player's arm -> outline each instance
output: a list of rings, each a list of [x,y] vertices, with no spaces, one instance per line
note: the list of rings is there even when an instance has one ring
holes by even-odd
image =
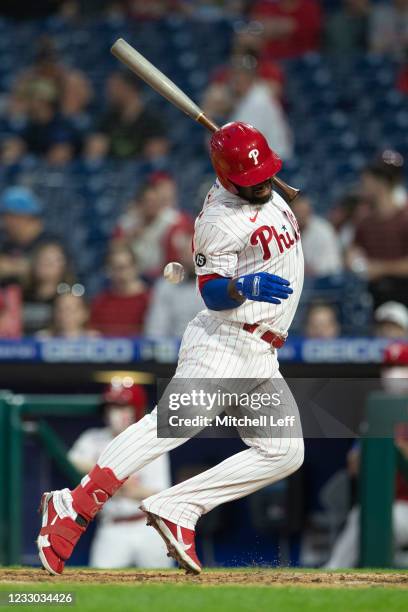
[[[264,272],[237,277],[236,272],[239,251],[246,245],[232,232],[228,233],[225,228],[221,228],[210,223],[200,222],[196,224],[194,241],[195,265],[200,292],[207,307],[212,310],[224,310],[238,308],[246,299],[280,304],[282,299],[287,299],[292,292],[286,279]]]
[[[280,304],[282,300],[286,300],[293,291],[290,287],[290,282],[279,276],[263,272],[259,273],[245,275],[238,278],[208,278],[203,282],[200,283],[200,288],[201,294],[207,307],[212,310],[223,310],[237,308],[248,299],[255,301],[260,301],[275,304]]]

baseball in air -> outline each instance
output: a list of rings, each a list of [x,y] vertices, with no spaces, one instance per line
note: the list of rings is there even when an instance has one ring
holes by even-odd
[[[183,265],[177,262],[169,262],[165,267],[163,273],[164,278],[170,283],[177,284],[181,282],[184,278],[184,269]]]

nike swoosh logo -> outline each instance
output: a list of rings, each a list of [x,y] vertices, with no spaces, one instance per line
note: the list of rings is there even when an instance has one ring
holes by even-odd
[[[259,213],[259,211],[257,211],[255,215],[253,216],[255,217],[251,217],[248,219],[252,222],[255,222]]]
[[[185,544],[183,540],[181,529],[181,528],[178,524],[177,526],[177,537],[178,543],[182,546],[184,551],[188,551],[191,548],[192,544],[188,545]]]

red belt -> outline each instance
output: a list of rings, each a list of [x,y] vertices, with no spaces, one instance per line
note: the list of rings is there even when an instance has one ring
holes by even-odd
[[[268,330],[259,338],[261,339],[269,344],[274,348],[280,348],[284,345],[286,338],[283,337],[276,334],[272,331]],[[250,333],[254,333],[259,326],[258,324],[251,324],[245,323],[242,328]]]
[[[131,515],[124,517],[119,517],[111,519],[111,522],[114,523],[131,522],[140,520],[147,517],[144,513],[136,513],[138,514]]]

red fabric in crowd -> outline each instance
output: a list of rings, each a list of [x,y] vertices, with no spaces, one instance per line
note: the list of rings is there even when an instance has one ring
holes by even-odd
[[[162,239],[163,259],[163,264],[173,261],[178,261],[179,257],[179,252],[183,249],[186,237],[187,237],[190,242],[190,237],[193,233],[194,229],[194,223],[189,214],[183,212],[179,212],[176,220],[168,229]]]
[[[398,90],[406,94],[408,94],[408,66],[405,66],[400,72],[397,78],[397,81],[396,86]]]
[[[257,69],[257,75],[262,79],[273,82],[277,82],[283,86],[285,81],[285,76],[283,71],[279,64],[271,60],[265,59],[259,62]],[[224,64],[217,68],[212,75],[211,80],[216,83],[225,83],[229,80],[232,69],[230,65]]]
[[[106,336],[128,336],[137,335],[143,331],[143,324],[149,302],[149,293],[146,291],[136,295],[128,296],[122,296],[116,295],[108,290],[96,297],[91,306],[91,313],[89,325],[92,329],[96,329]]]
[[[261,22],[267,19],[282,18],[291,19],[295,22],[293,31],[278,39],[271,39],[266,41],[264,51],[266,57],[274,60],[295,57],[303,54],[307,52],[317,50],[320,44],[320,35],[322,24],[322,13],[319,3],[315,0],[299,0],[296,2],[287,3],[273,0],[259,0],[255,5],[251,13],[251,17]]]

